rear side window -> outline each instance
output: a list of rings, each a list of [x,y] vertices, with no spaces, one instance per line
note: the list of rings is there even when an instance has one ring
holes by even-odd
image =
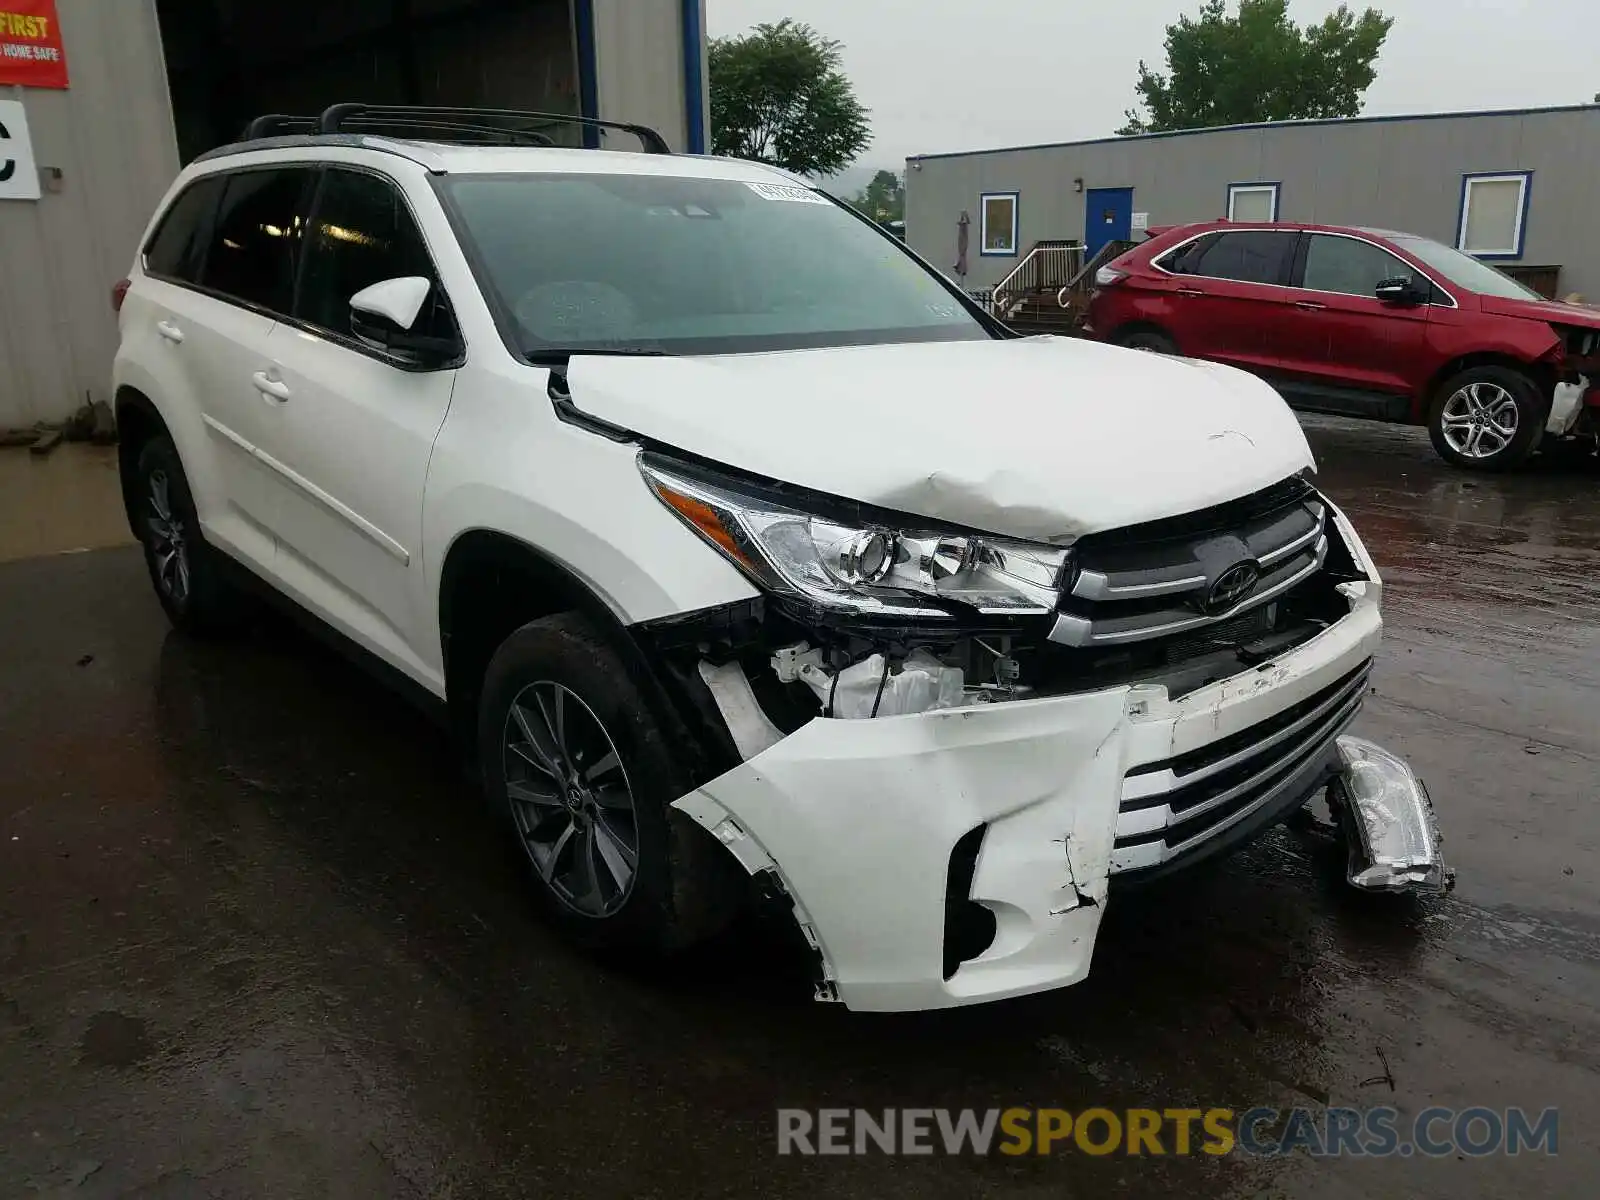
[[[287,313],[291,307],[297,253],[302,234],[304,202],[312,174],[307,168],[244,171],[228,177],[206,259],[203,282],[210,289],[272,311]]]
[[[1275,284],[1283,282],[1287,260],[1297,237],[1295,233],[1252,230],[1221,233],[1204,250],[1186,273],[1206,277],[1256,283]]]
[[[350,334],[350,298],[367,287],[383,280],[411,276],[426,277],[435,284],[434,305],[439,306],[437,277],[421,235],[405,203],[393,185],[373,175],[331,168],[326,172],[303,251],[305,258],[295,316],[325,329],[345,335]],[[415,332],[449,336],[446,329],[422,327],[423,321],[432,319],[433,308],[425,309]]]
[[[217,204],[225,183],[222,177],[208,177],[197,181],[184,190],[169,207],[145,250],[145,271],[151,275],[191,283],[198,281]]]
[[[1296,234],[1279,234],[1268,229],[1241,229],[1231,234],[1215,234],[1191,243],[1163,262],[1162,266],[1178,275],[1200,275],[1207,278],[1229,278],[1241,283],[1283,283]]]

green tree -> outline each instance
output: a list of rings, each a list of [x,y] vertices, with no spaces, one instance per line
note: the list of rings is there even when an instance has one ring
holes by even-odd
[[[710,97],[714,153],[764,162],[808,176],[833,175],[853,161],[870,141],[866,110],[856,99],[852,85],[840,69],[841,44],[823,37],[808,25],[786,19],[773,24],[758,24],[746,35],[714,39],[709,46]]]
[[[1375,79],[1374,63],[1394,20],[1369,7],[1358,17],[1343,3],[1318,24],[1297,27],[1288,17],[1286,0],[1239,0],[1237,16],[1229,16],[1225,0],[1205,0],[1197,19],[1185,15],[1166,29],[1167,74],[1154,72],[1141,60],[1136,88],[1146,113],[1129,109],[1121,135],[1280,120],[1358,116],[1365,91]]]
[[[879,169],[865,189],[859,192],[848,202],[854,207],[874,221],[881,223],[903,220],[905,196],[903,178],[893,171]]]

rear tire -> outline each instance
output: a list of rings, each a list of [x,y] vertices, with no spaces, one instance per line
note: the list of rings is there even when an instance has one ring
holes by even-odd
[[[1436,393],[1429,410],[1428,430],[1435,449],[1449,464],[1469,470],[1502,471],[1518,467],[1538,448],[1549,409],[1549,400],[1533,378],[1511,367],[1483,366],[1466,369],[1445,382]]]
[[[134,485],[134,523],[157,597],[172,624],[185,633],[210,637],[237,627],[244,609],[243,598],[225,577],[219,552],[206,544],[180,458],[170,437],[163,434],[147,440],[138,454]]]
[[[691,818],[669,806],[691,788],[666,735],[622,659],[597,629],[578,614],[568,613],[535,621],[514,632],[496,651],[487,669],[479,709],[478,748],[485,798],[509,836],[536,896],[553,921],[574,943],[646,962],[688,947],[722,930],[740,910],[741,881],[732,859]]]
[[[1146,351],[1166,355],[1174,355],[1179,352],[1175,343],[1170,337],[1158,330],[1146,328],[1129,331],[1118,335],[1115,340],[1115,344],[1126,348]]]

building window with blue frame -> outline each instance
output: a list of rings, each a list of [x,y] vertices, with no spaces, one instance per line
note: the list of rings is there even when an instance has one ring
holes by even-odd
[[[980,196],[980,253],[984,256],[1015,256],[1018,252],[1018,192],[985,193]]]
[[[1227,219],[1231,221],[1253,223],[1269,223],[1278,221],[1281,184],[1277,182],[1231,183],[1228,188]]]
[[[1523,255],[1532,172],[1501,172],[1464,175],[1458,224],[1457,248],[1476,257],[1490,259],[1516,259]]]

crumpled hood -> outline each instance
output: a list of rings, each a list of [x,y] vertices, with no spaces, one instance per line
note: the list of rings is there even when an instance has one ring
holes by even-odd
[[[1491,314],[1516,317],[1545,322],[1552,322],[1590,328],[1600,328],[1600,309],[1591,308],[1552,301],[1538,301],[1484,295],[1480,297],[1482,310]]]
[[[1049,337],[1017,340],[909,344],[693,358],[573,357],[567,374],[573,402],[583,412],[723,465],[849,499],[999,534],[1056,541],[1204,508],[1260,490],[1312,465],[1311,453],[1294,415],[1269,386],[1242,372],[1212,364],[1114,348],[1082,340]]]

